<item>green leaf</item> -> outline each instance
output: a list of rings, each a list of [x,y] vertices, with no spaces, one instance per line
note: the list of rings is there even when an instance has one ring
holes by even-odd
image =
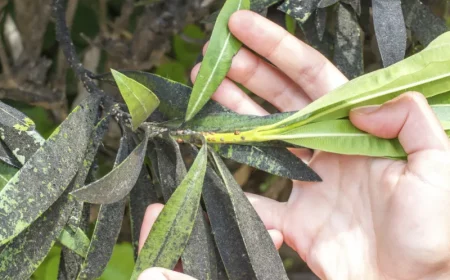
[[[220,145],[212,145],[217,152],[223,157],[248,165],[275,175],[301,181],[312,181],[314,182],[321,181],[320,177],[307,165],[288,150],[284,148],[240,145],[228,144],[224,144]]]
[[[217,269],[217,258],[214,250],[214,246],[208,224],[201,208],[199,208],[193,228],[188,241],[181,257],[184,273],[192,276],[197,279],[216,279]],[[154,140],[157,157],[157,163],[158,175],[164,199],[167,202],[173,194],[176,186],[180,185],[183,179],[186,175],[186,170],[179,146],[172,138],[165,139],[159,138],[155,138]]]
[[[407,38],[406,29],[401,4],[401,0],[372,0],[372,6],[374,26],[378,46],[384,66],[386,67],[395,63],[403,59],[405,55]]]
[[[285,16],[285,20],[286,30],[290,33],[294,35],[295,35],[297,24],[295,20],[295,19],[290,16],[286,14]]]
[[[12,152],[20,163],[23,165],[36,151],[44,142],[45,140],[36,132],[34,122],[26,116],[17,110],[1,102],[0,103],[0,138]]]
[[[1,162],[0,163],[0,191],[6,185],[13,176],[17,173],[18,169],[16,168]]]
[[[368,105],[382,104],[407,91],[417,91],[423,94],[427,98],[435,96],[450,91],[450,32],[447,32],[434,41],[424,50],[404,60],[389,67],[364,75],[349,82],[315,101],[295,114],[276,124],[271,127],[277,127],[292,124],[299,126],[311,122],[336,119],[348,116],[350,109],[361,106]]]
[[[133,270],[134,264],[132,254],[133,254],[133,250],[132,246],[128,243],[115,244],[112,256],[107,266],[99,280],[116,280],[129,279]]]
[[[132,117],[132,124],[133,130],[137,129],[141,123],[145,121],[155,109],[159,106],[160,102],[159,100],[152,91],[140,83],[115,70],[111,69],[112,74],[128,107],[130,113]]]
[[[211,151],[216,168],[220,177],[209,167],[207,171],[203,191],[203,197],[218,249],[226,269],[229,279],[288,279],[279,255],[267,230],[253,207],[248,200],[244,193],[220,158],[215,152]]]
[[[94,204],[110,204],[121,200],[127,195],[137,182],[145,156],[149,134],[147,132],[139,145],[133,150],[129,156],[118,165],[110,172],[102,178],[88,185],[76,190],[71,193],[77,200]]]
[[[66,189],[79,168],[87,148],[99,107],[99,97],[90,97],[81,103],[55,131],[39,150],[33,155],[0,192],[0,227],[0,244],[4,244],[10,240],[25,229],[52,205]]]
[[[450,121],[450,102],[449,104],[445,104],[431,105],[431,107],[434,112],[441,123]]]
[[[267,9],[277,3],[281,1],[277,0],[250,0],[250,10],[251,10],[265,17],[266,17],[267,13]],[[215,11],[217,12],[214,12],[210,15],[204,20],[203,19],[202,23],[210,24],[214,24],[217,19],[218,16],[220,11]]]
[[[207,146],[204,144],[198,155],[186,176],[168,201],[156,220],[137,260],[131,279],[137,279],[140,273],[147,268],[156,266],[171,269],[173,268],[182,254],[193,228],[199,205],[207,161]]]
[[[405,157],[406,154],[397,139],[382,139],[364,132],[353,126],[349,120],[331,120],[308,124],[293,129],[276,136],[277,139],[281,139],[290,143],[310,148],[339,154],[358,155],[362,155],[378,157]]]
[[[186,121],[191,119],[201,110],[224,79],[231,65],[233,57],[241,47],[242,43],[235,38],[228,29],[228,22],[230,17],[235,11],[250,8],[250,4],[249,0],[227,0],[220,13],[217,20],[205,55],[195,82],[189,102],[186,114]]]
[[[90,241],[83,230],[79,228],[78,227],[74,230],[69,227],[65,227],[61,233],[58,239],[60,243],[66,247],[84,258],[85,258],[89,247]]]
[[[110,204],[102,204],[99,210],[97,219],[87,255],[81,267],[77,280],[88,279],[95,279],[101,276],[111,256],[121,228],[123,219],[126,202],[126,197],[120,201]],[[131,151],[132,140],[128,132],[125,132],[120,141],[120,146],[116,158],[114,166],[115,167],[125,160]]]
[[[184,65],[177,61],[169,61],[158,66],[156,70],[155,69],[155,74],[162,76],[181,83],[187,83],[188,81],[188,74],[187,76],[188,71]]]
[[[448,104],[450,104],[450,91],[446,93],[445,93],[435,96],[432,97],[428,99],[429,106],[430,105]]]

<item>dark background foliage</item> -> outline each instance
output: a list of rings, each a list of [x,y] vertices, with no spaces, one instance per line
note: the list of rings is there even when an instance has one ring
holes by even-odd
[[[189,85],[189,71],[200,58],[201,49],[213,27],[210,15],[221,7],[223,0],[68,0],[66,14],[73,41],[85,67],[95,73],[107,72],[110,68],[141,70],[155,73]],[[350,79],[393,63],[420,50],[450,26],[450,0],[371,0],[288,0],[279,2],[268,9],[267,16],[319,50],[330,58]],[[37,129],[44,137],[48,137],[57,125],[68,116],[68,112],[88,94],[81,83],[76,79],[55,39],[55,23],[51,15],[51,0],[0,0],[0,29],[1,33],[0,50],[1,73],[0,78],[0,99],[23,112],[36,122]],[[248,166],[229,161],[228,165],[237,181],[245,191],[256,193],[282,201],[287,200],[291,187],[290,180],[265,173]],[[133,267],[133,253],[129,223],[124,222],[113,256],[101,279],[128,279]],[[120,137],[119,127],[113,121],[103,143],[99,149],[100,161],[97,177],[105,174],[112,168]],[[308,279],[308,269],[289,248],[283,246],[280,251],[284,264],[292,279]],[[33,279],[56,279],[61,247],[55,246],[46,260],[36,272]],[[247,93],[270,111],[275,112],[274,108],[249,92]],[[91,221],[95,221],[97,211],[93,208]],[[107,85],[102,85],[109,92],[116,92]],[[290,17],[286,17],[283,11],[289,13]]]

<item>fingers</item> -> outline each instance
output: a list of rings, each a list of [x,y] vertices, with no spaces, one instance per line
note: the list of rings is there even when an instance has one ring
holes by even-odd
[[[333,89],[347,82],[347,80],[341,72],[319,52],[310,47],[293,36],[281,27],[265,18],[251,11],[238,11],[231,16],[229,23],[230,31],[249,48],[253,50],[269,60],[280,69],[302,88],[305,93],[313,100],[318,98]]]
[[[419,93],[409,92],[398,97],[380,106],[372,106],[355,109],[350,112],[350,118],[353,124],[360,129],[376,136],[389,139],[398,137],[405,151],[409,155],[420,151],[429,150],[438,150],[447,151],[449,148],[449,142],[446,134],[432,110],[428,105],[427,101],[423,95]]]
[[[220,103],[224,106],[240,114],[255,115],[267,115],[266,111],[239,88],[238,86],[228,79],[225,78],[212,97],[212,99]],[[191,75],[191,80],[194,82],[200,67],[200,63],[193,68]]]
[[[150,232],[152,226],[156,220],[158,216],[162,210],[164,206],[163,204],[153,204],[149,206],[148,206],[146,210],[141,228],[140,232],[139,241],[138,251],[140,252]]]
[[[190,276],[177,272],[169,270],[162,268],[151,268],[146,270],[139,276],[138,280],[196,280],[196,279]]]
[[[271,65],[256,55],[246,48],[242,48],[233,59],[231,67],[227,75],[230,79],[242,85],[251,91],[269,102],[281,111],[293,111],[301,109],[310,103],[311,99],[305,95],[302,89],[294,82],[277,68]],[[206,43],[204,50],[205,51],[207,45]]]

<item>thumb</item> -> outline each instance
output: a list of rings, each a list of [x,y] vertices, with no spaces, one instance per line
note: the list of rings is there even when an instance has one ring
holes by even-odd
[[[350,113],[350,119],[355,126],[360,129],[378,137],[390,139],[398,137],[401,144],[408,155],[425,150],[440,150],[445,151],[449,149],[449,141],[439,121],[430,107],[422,94],[413,92],[408,92],[380,106],[369,106],[353,109]]]
[[[151,268],[146,270],[139,276],[138,280],[197,280],[185,274],[184,274],[162,268]]]

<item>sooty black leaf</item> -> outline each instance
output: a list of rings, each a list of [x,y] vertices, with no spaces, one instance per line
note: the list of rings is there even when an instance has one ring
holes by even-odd
[[[283,4],[278,7],[278,9],[287,14],[291,16],[295,19],[300,23],[305,23],[317,8],[318,4],[321,0],[286,0]]]
[[[335,37],[334,58],[334,62],[338,68],[340,70],[350,79],[360,76],[363,72],[363,48],[361,40],[361,31],[356,16],[355,12],[345,5],[341,4],[338,4],[337,11],[337,22],[335,28],[336,32]]]
[[[317,22],[316,17],[318,16],[317,13],[313,13],[313,14],[307,21],[303,23],[298,23],[304,35],[306,42],[311,46],[319,51],[325,56],[329,59],[333,58],[332,57],[333,39],[331,35],[325,30],[325,32],[319,36],[319,30],[317,30]]]
[[[317,9],[316,12],[315,18],[315,22],[317,33],[319,40],[322,40],[325,32],[326,26],[327,14],[327,10],[325,9]]]
[[[378,46],[384,67],[389,66],[403,59],[405,55],[406,47],[407,34],[400,0],[372,0],[372,9],[375,33]]]
[[[34,122],[23,114],[17,110],[1,102],[0,103],[0,138],[15,156],[19,162],[23,165],[37,150],[44,142],[45,140],[36,132]]]
[[[135,184],[139,176],[145,156],[149,134],[147,132],[141,142],[130,154],[126,159],[125,159],[110,172],[102,178],[90,184],[72,192],[71,194],[78,200],[94,204],[110,204],[121,200],[128,194]]]
[[[95,279],[100,277],[108,262],[111,256],[121,228],[126,202],[126,198],[111,204],[104,204],[100,206],[98,216],[87,255],[77,279]],[[118,166],[123,161],[124,161],[133,149],[132,137],[127,131],[121,138],[119,149],[116,158],[114,166]]]
[[[358,15],[362,14],[361,13],[361,0],[340,0],[340,2],[347,4],[349,4],[353,9],[356,13]],[[367,0],[362,0],[365,1]]]
[[[321,0],[318,4],[318,8],[325,8],[335,4],[340,0]]]
[[[149,173],[147,166],[144,165],[141,170],[140,174],[137,181],[135,185],[132,189],[129,196],[129,210],[131,230],[132,243],[134,251],[134,256],[135,260],[137,259],[138,247],[140,232],[141,227],[147,207],[151,204],[158,202],[158,197],[155,188],[155,186]],[[153,149],[153,145],[149,145],[149,149]]]
[[[406,0],[402,1],[402,5],[406,26],[412,30],[413,34],[420,42],[422,44],[426,46],[432,41],[440,35],[449,30],[444,19],[441,18],[434,14],[428,6],[423,4],[420,0]]]
[[[39,150],[33,155],[0,192],[0,214],[2,218],[0,222],[0,244],[4,244],[25,229],[52,205],[66,189],[78,170],[80,163],[83,159],[90,139],[97,116],[100,101],[99,97],[89,97],[81,103],[55,131]]]
[[[307,165],[285,148],[271,147],[261,147],[244,145],[227,144],[223,145],[213,145],[214,149],[223,157],[245,164],[249,165],[272,174],[296,180],[305,181],[321,181],[320,177]]]
[[[18,168],[20,168],[22,165],[17,159],[6,145],[1,139],[0,141],[0,161],[1,161],[11,166]]]
[[[211,151],[217,171],[220,177],[210,168],[208,168],[203,191],[203,196],[216,243],[227,272],[230,279],[237,280],[241,280],[256,279],[260,280],[279,279],[288,279],[279,255],[264,225],[258,215],[233,177],[219,156],[213,151]]]

